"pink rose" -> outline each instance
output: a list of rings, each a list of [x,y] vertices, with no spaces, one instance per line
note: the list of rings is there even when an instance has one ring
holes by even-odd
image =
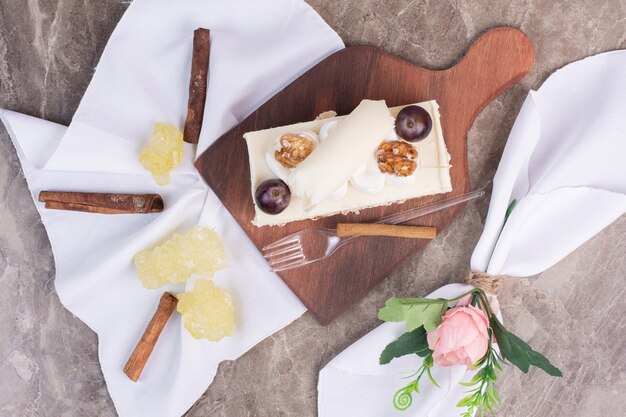
[[[469,366],[483,358],[488,348],[488,318],[482,310],[470,305],[465,307],[456,307],[448,310],[442,318],[441,324],[433,331],[427,334],[428,347],[433,351],[433,358],[435,365],[444,366],[450,366],[461,364]]]

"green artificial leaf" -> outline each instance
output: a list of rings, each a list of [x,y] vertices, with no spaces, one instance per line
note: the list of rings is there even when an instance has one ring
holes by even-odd
[[[432,368],[434,365],[434,361],[432,355],[433,354],[428,354],[428,355],[424,357],[423,363],[426,368]],[[432,353],[432,352],[433,351],[429,352]]]
[[[465,408],[461,415],[464,417],[483,416],[488,412],[493,412],[493,406],[499,402],[499,396],[495,385],[497,378],[494,366],[496,359],[496,353],[490,342],[488,350],[485,356],[484,367],[478,370],[470,382],[461,382],[460,385],[472,388],[467,391],[468,395],[457,403],[457,407]]]
[[[510,203],[506,210],[503,223],[499,233],[498,235],[498,239],[499,239],[506,224],[510,216],[517,205],[519,200],[513,199]],[[493,249],[491,255],[492,257],[493,255]]]
[[[508,220],[513,210],[516,206],[518,204],[518,200],[514,199],[513,199],[507,208],[506,212],[505,213],[505,218],[503,224],[504,226]]]
[[[409,306],[407,312],[405,313],[406,319],[406,327],[407,331],[410,331],[421,326],[423,326],[428,333],[436,329],[442,321],[442,317],[445,313],[447,309],[447,301],[439,303],[425,304],[426,305],[418,304]]]
[[[404,321],[405,317],[404,314],[404,308],[400,302],[401,299],[393,297],[387,300],[384,307],[379,310],[378,315],[378,319],[388,322],[397,322]]]
[[[406,331],[409,332],[423,326],[427,332],[434,331],[441,322],[441,317],[446,312],[448,305],[448,301],[444,299],[410,298],[390,298],[379,312],[378,317],[384,321],[397,322],[406,321]]]
[[[552,376],[562,377],[562,373],[559,369],[552,365],[548,359],[540,353],[533,350],[528,344],[512,333],[506,330],[495,316],[490,319],[490,325],[493,331],[501,353],[504,359],[509,361],[519,368],[522,372],[527,373],[530,366],[536,366]]]
[[[431,383],[438,388],[441,388],[432,375],[431,370],[430,372],[430,367],[427,367],[426,370],[427,375]]]
[[[386,346],[380,356],[379,363],[382,365],[390,363],[392,359],[411,354],[416,354],[422,357],[428,356],[431,352],[428,346],[426,336],[426,332],[422,326],[412,331],[405,333],[397,339]]]
[[[468,396],[463,398],[455,405],[458,407],[467,407],[471,405],[472,403],[472,397],[470,396]]]

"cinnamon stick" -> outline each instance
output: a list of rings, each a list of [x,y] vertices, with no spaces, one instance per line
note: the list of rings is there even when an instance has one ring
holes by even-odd
[[[45,208],[52,209],[108,214],[158,213],[163,211],[164,205],[162,197],[157,194],[131,194],[109,193],[75,192],[47,191],[41,191],[38,197],[38,201],[46,203]]]
[[[178,300],[175,296],[168,292],[165,292],[160,299],[158,307],[150,322],[144,332],[141,338],[127,362],[124,368],[124,372],[131,380],[136,382],[139,378],[148,360],[163,329],[169,318],[176,308]]]
[[[189,90],[188,109],[184,130],[183,141],[194,144],[198,143],[203,120],[206,97],[210,46],[210,33],[209,29],[199,28],[194,31],[191,73]]]
[[[408,226],[398,225],[378,224],[356,223],[341,223],[336,225],[336,232],[338,237],[363,236],[381,236],[426,239],[434,239],[436,236],[436,228],[425,226]]]

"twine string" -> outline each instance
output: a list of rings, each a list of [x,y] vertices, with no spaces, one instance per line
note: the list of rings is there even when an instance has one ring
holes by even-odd
[[[464,284],[468,284],[481,289],[489,293],[496,295],[503,287],[503,277],[496,275],[491,275],[487,273],[471,270],[464,280]]]

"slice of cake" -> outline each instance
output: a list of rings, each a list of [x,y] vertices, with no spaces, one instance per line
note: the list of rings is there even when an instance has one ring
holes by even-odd
[[[414,198],[451,191],[450,160],[442,134],[438,106],[435,100],[411,105],[388,108],[384,101],[363,100],[353,112],[346,116],[332,117],[248,133],[244,135],[248,148],[251,177],[251,188],[255,209],[254,225],[259,226],[281,225],[294,221],[323,217],[339,213],[355,212],[361,209],[401,202]]]

